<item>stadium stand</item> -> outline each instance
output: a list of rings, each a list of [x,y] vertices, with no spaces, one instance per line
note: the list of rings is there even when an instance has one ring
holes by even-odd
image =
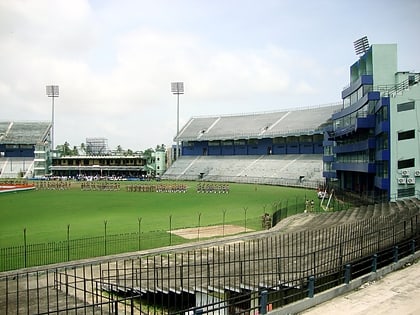
[[[35,156],[35,145],[42,143],[48,142],[51,123],[47,122],[28,122],[2,121],[0,124],[0,178],[18,178],[22,177],[27,178],[33,176]]]
[[[175,139],[181,142],[181,155],[162,176],[163,179],[195,180],[258,183],[308,187],[317,188],[323,181],[322,171],[323,167],[322,157],[323,151],[323,133],[325,125],[329,124],[331,115],[342,107],[339,103],[320,106],[281,111],[206,117],[192,117],[185,125]]]
[[[262,155],[256,156],[252,155],[246,156],[185,156],[175,162],[161,178],[166,179],[193,180],[201,179],[208,181],[237,182],[244,182],[274,184],[287,184],[293,186],[303,186],[308,187],[308,184],[312,184],[310,187],[316,188],[322,180],[322,155],[296,154],[288,155]]]
[[[0,122],[0,144],[34,144],[45,138],[49,132],[50,124],[49,122],[10,122]]]
[[[33,170],[34,162],[34,158],[24,158],[26,157],[18,158],[14,158],[0,158],[0,178],[15,178],[20,177],[27,178],[31,176]]]
[[[181,130],[177,138],[182,141],[205,140],[226,140],[256,138],[282,136],[292,134],[312,134],[321,127],[331,116],[331,114],[340,109],[340,104],[328,104],[328,105],[275,112],[269,112],[222,116],[204,117],[192,117]]]

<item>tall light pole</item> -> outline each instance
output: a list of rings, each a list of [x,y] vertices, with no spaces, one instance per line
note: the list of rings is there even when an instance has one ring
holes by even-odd
[[[177,128],[176,139],[177,137],[176,146],[176,160],[178,159],[179,155],[179,141],[178,137],[179,133],[179,96],[180,94],[184,94],[184,83],[182,82],[172,82],[171,85],[171,92],[176,95],[177,95]]]
[[[54,99],[59,96],[59,86],[57,85],[47,85],[46,88],[46,92],[47,96],[52,98],[52,121],[51,140],[51,150],[54,150]]]

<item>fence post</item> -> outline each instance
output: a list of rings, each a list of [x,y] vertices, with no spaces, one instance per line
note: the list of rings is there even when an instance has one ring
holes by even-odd
[[[267,314],[267,308],[268,296],[268,292],[267,290],[263,290],[261,293],[261,299],[260,314]]]
[[[377,259],[378,255],[376,254],[374,254],[372,260],[372,272],[376,272],[377,270]]]
[[[68,224],[67,227],[67,261],[70,261],[70,224]]]
[[[416,241],[417,240],[413,239],[411,241],[411,254],[414,254],[415,252],[416,245]]]
[[[313,298],[314,296],[315,277],[314,276],[310,276],[308,280],[309,280],[308,287],[308,296],[309,298]]]
[[[106,257],[107,251],[107,220],[104,220],[104,253]]]
[[[344,278],[345,284],[349,284],[351,279],[351,266],[350,264],[346,264],[345,269],[345,273]]]
[[[394,246],[393,253],[393,261],[394,263],[398,262],[398,246]]]
[[[140,216],[138,219],[138,249],[140,252],[141,248],[141,225],[142,219]]]
[[[248,207],[243,207],[244,213],[244,225],[245,231],[246,233],[247,221],[247,213]]]
[[[169,215],[169,246],[173,245],[172,244],[172,215]]]
[[[27,266],[27,245],[26,230],[26,226],[24,229],[24,268],[28,267]]]

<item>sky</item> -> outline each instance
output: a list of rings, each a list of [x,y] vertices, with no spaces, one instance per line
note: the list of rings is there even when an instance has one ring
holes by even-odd
[[[171,93],[170,82],[184,82],[185,93],[179,96],[179,124],[181,129],[191,117],[277,111],[341,102],[341,92],[349,83],[349,68],[358,58],[354,52],[353,41],[367,35],[370,44],[383,44],[396,43],[398,47],[398,70],[420,71],[420,0],[355,0],[351,1],[333,0],[300,1],[290,0],[164,0],[0,0],[0,121],[52,121],[52,99],[46,96],[46,85],[58,85],[61,93],[54,101],[54,145],[67,142],[72,146],[78,146],[89,138],[107,138],[110,150],[118,146],[135,151],[141,151],[161,145],[171,146],[177,129],[177,96]]]

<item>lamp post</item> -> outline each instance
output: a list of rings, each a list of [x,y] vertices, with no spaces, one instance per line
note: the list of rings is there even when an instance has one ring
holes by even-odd
[[[175,154],[176,160],[177,160],[179,156],[179,141],[178,137],[179,133],[179,96],[180,94],[184,94],[184,83],[182,82],[172,82],[171,85],[171,92],[176,95],[177,95],[177,124],[176,143],[176,156]]]
[[[54,150],[54,99],[59,96],[59,86],[57,85],[47,85],[46,88],[46,92],[47,96],[52,98],[52,122],[51,141],[51,150]]]

